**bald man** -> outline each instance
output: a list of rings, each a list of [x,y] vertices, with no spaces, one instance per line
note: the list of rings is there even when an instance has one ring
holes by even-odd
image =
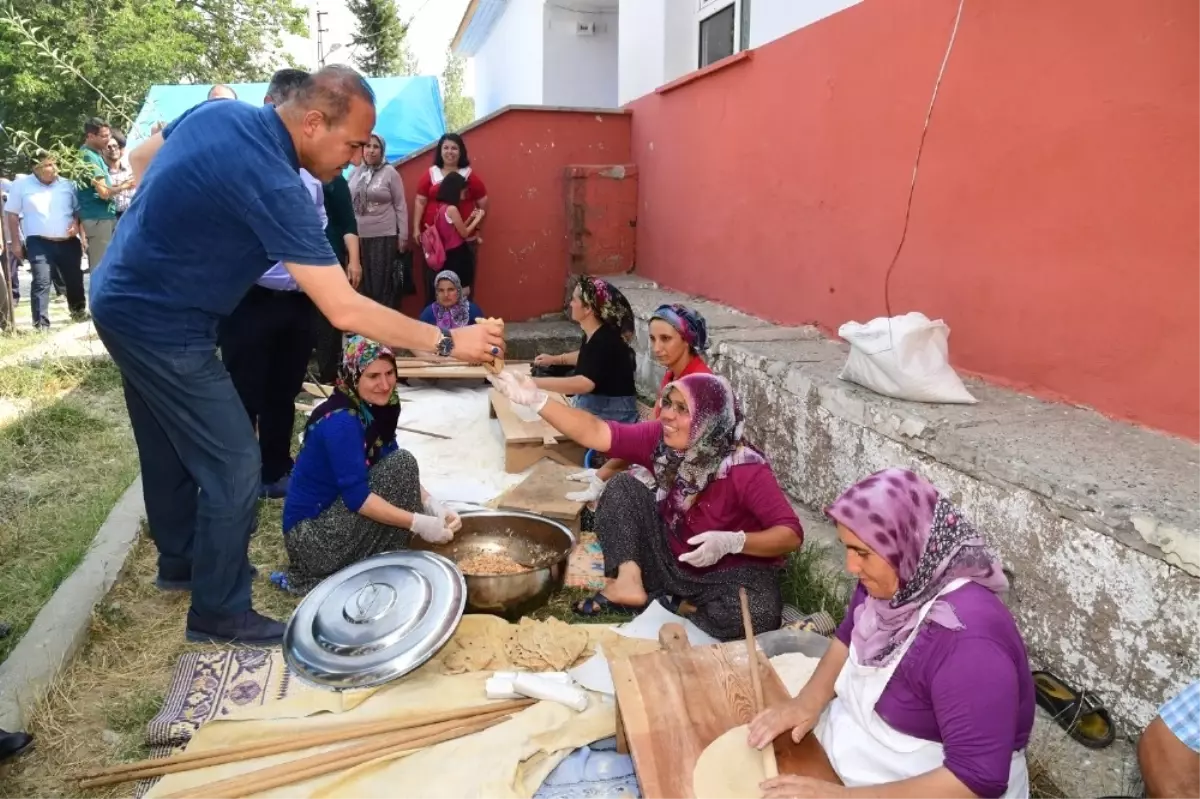
[[[222,99],[237,99],[236,92],[229,86],[225,84],[216,84],[210,90],[207,96],[207,100]]]
[[[354,291],[326,237],[311,196],[298,173],[302,167],[323,183],[338,174],[368,139],[375,122],[374,95],[364,79],[348,67],[332,65],[306,78],[292,98],[278,106],[209,101],[194,107],[137,148],[129,159],[140,189],[138,199],[123,218],[101,269],[92,283],[93,318],[97,331],[123,375],[126,400],[139,451],[149,527],[159,553],[159,587],[192,591],[185,633],[189,641],[270,644],[280,641],[285,626],[251,609],[251,570],[247,553],[260,486],[260,454],[252,427],[228,373],[216,355],[217,326],[273,264],[280,262],[332,325],[399,348],[436,352],[470,362],[488,361],[503,354],[503,341],[493,325],[473,325],[446,333],[377,304]]]

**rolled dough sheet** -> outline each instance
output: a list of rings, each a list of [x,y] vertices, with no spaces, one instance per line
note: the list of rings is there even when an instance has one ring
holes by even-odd
[[[801,653],[786,653],[770,658],[770,663],[785,686],[790,696],[795,697],[813,675],[819,662],[819,658],[810,657]]]
[[[696,762],[693,773],[693,796],[697,799],[744,799],[763,795],[759,785],[766,779],[761,752],[748,746],[748,725],[741,725],[724,733],[705,748]]]

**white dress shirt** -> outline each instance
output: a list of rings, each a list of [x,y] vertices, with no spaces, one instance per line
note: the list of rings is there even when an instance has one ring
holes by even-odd
[[[300,291],[299,286],[281,262],[271,267],[256,283],[260,286],[273,290],[288,291]],[[323,184],[306,170],[302,168],[299,173],[301,178],[312,197],[323,228],[328,224],[326,212],[323,203]]]
[[[69,237],[69,231],[78,214],[78,203],[75,183],[59,176],[49,186],[32,174],[13,182],[4,211],[21,216],[21,226],[25,237],[43,237],[53,239],[64,239]]]

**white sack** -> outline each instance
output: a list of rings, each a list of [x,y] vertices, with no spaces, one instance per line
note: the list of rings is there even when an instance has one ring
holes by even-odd
[[[901,316],[876,318],[865,324],[850,322],[840,326],[838,334],[851,345],[849,357],[839,376],[882,395],[904,400],[934,403],[955,403],[970,404],[978,402],[968,391],[949,363],[948,354],[949,327],[941,320],[931,321],[921,313],[913,312]]]

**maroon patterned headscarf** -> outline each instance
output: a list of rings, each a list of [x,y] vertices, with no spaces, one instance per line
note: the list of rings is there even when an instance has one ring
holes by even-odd
[[[656,497],[662,517],[670,534],[679,536],[684,516],[699,495],[711,482],[724,478],[732,466],[751,463],[766,463],[765,457],[744,439],[744,418],[731,386],[724,378],[710,374],[692,374],[669,384],[663,390],[663,397],[674,389],[681,393],[690,411],[690,426],[687,450],[681,452],[669,448],[661,438],[654,454],[653,472],[657,483]]]
[[[852,640],[862,665],[883,666],[896,653],[916,626],[919,610],[952,580],[965,578],[999,594],[1009,587],[999,561],[973,525],[934,486],[908,469],[892,468],[874,474],[851,487],[826,510],[827,516],[849,528],[868,548],[888,561],[899,577],[899,589],[889,601],[868,596],[855,612]],[[937,599],[926,618],[930,622],[954,631],[964,626],[949,603]]]

